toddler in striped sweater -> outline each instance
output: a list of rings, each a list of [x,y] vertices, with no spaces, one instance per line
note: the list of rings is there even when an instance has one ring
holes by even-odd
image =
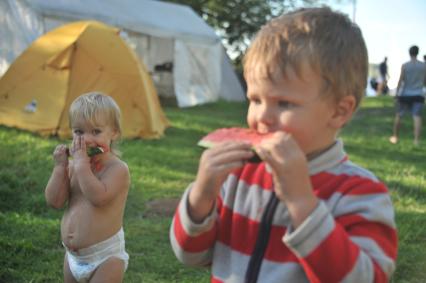
[[[394,218],[394,210],[387,187],[369,171],[351,162],[344,150],[343,143],[338,137],[339,130],[350,120],[365,92],[367,80],[368,62],[366,46],[360,29],[344,15],[323,7],[296,10],[272,20],[261,28],[245,56],[244,68],[249,104],[247,119],[249,127],[260,134],[273,133],[270,138],[264,140],[254,149],[263,161],[259,163],[246,162],[254,155],[250,144],[242,142],[225,142],[203,152],[195,181],[186,190],[175,214],[170,231],[171,245],[178,259],[186,264],[196,266],[211,266],[211,282],[387,282],[394,271],[397,253],[397,233]]]

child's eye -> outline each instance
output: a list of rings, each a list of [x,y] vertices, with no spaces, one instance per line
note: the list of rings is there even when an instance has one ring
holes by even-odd
[[[281,108],[290,108],[294,106],[294,104],[290,102],[286,101],[278,101],[278,106]]]
[[[261,104],[261,100],[259,98],[253,97],[255,98],[250,98],[250,103],[256,104],[257,105]]]
[[[95,129],[92,131],[93,135],[97,135],[101,133],[102,131],[99,129]]]
[[[75,133],[77,136],[81,136],[83,133],[83,131],[79,129],[74,129],[73,133],[74,131],[74,135]]]

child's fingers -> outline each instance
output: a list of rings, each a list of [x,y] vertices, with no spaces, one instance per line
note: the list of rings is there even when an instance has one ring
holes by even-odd
[[[210,149],[211,151],[218,152],[224,152],[233,150],[238,149],[248,149],[252,148],[252,145],[250,143],[244,142],[235,142],[229,141],[227,142],[223,142],[218,144]]]
[[[77,140],[77,150],[80,150],[81,149],[82,139],[83,136],[79,136]]]
[[[237,160],[239,161],[234,161],[230,162],[222,163],[216,167],[217,169],[217,171],[226,172],[230,172],[235,169],[242,167],[246,162],[242,160]]]
[[[74,140],[73,141],[73,147],[74,151],[80,150],[81,148],[81,142],[82,136],[76,136]]]
[[[86,152],[86,146],[84,138],[84,136],[76,136],[73,140],[70,152],[71,152],[72,155],[76,153],[76,152],[82,150],[80,151]]]
[[[240,142],[222,142],[224,143],[220,143],[213,147],[206,150],[205,152],[207,152],[212,155],[224,154],[237,150],[249,150],[253,147],[248,143]]]
[[[227,163],[239,161],[243,161],[253,157],[254,153],[251,148],[250,144],[242,143],[226,143],[219,145],[215,148],[207,149],[203,154],[203,159],[209,163],[213,165],[215,164],[219,165]]]
[[[74,137],[74,138],[71,145],[71,154],[72,154],[76,151],[77,147],[77,144],[78,136]]]
[[[256,152],[260,159],[266,163],[267,167],[267,171],[270,173],[272,173],[272,168],[270,167],[275,167],[276,161],[274,157],[274,152],[273,154],[271,150],[261,147],[257,147],[259,148],[256,148]]]
[[[57,146],[56,147],[54,151],[54,154],[62,154],[66,152],[66,146],[62,144],[61,144]]]
[[[261,159],[268,163],[273,167],[283,163],[297,150],[297,145],[293,138],[291,134],[283,132],[276,132],[273,137],[264,141],[255,149]]]
[[[238,150],[234,150],[226,152],[221,152],[220,154],[216,154],[212,157],[212,161],[213,163],[221,165],[222,164],[226,164],[235,162],[242,163],[248,159],[252,158],[254,154],[254,152],[250,149],[236,149]]]
[[[80,147],[85,153],[86,151],[86,144],[84,138],[84,136],[81,136],[80,143]]]
[[[53,158],[55,162],[55,164],[67,164],[68,160],[68,157],[66,152],[67,148],[65,145],[61,144],[57,146],[56,146],[54,151],[53,154]]]

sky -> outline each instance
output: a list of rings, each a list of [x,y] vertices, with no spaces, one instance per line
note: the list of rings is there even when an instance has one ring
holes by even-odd
[[[384,57],[388,57],[388,68],[390,77],[388,85],[391,89],[396,88],[400,73],[401,65],[405,62],[409,60],[408,50],[410,46],[416,45],[420,48],[418,59],[423,61],[423,56],[426,55],[426,0],[355,0],[337,1],[329,0],[328,3],[333,9],[348,14],[352,20],[355,13],[355,21],[361,28],[368,50],[370,63],[378,64],[383,61]],[[354,14],[354,1],[356,4]]]

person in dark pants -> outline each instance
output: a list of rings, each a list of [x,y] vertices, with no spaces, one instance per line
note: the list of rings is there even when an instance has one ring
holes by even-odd
[[[418,146],[420,137],[422,122],[422,118],[421,113],[425,99],[423,93],[423,89],[426,84],[426,64],[416,59],[420,49],[416,46],[411,46],[409,50],[410,60],[402,65],[400,78],[399,79],[396,92],[397,93],[396,100],[396,112],[393,129],[393,134],[390,138],[390,142],[394,144],[398,143],[401,117],[405,114],[406,111],[410,111],[412,115],[414,124],[414,144]]]
[[[380,94],[384,95],[388,94],[389,89],[387,85],[388,77],[388,72],[387,57],[385,57],[383,62],[381,62],[379,66],[380,76],[381,82],[380,80],[379,88],[377,93]]]

